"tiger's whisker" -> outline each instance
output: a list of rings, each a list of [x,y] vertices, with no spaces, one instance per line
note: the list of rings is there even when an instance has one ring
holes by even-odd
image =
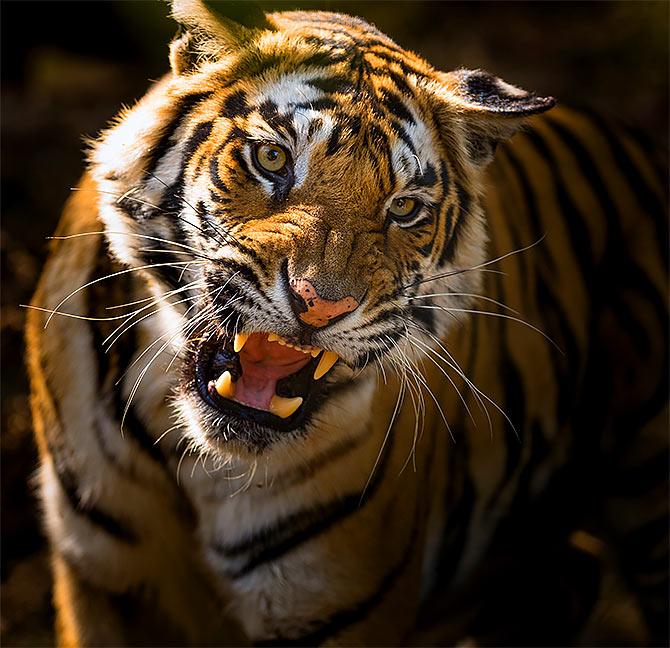
[[[468,309],[456,308],[434,305],[419,305],[415,308],[430,309],[435,309],[453,313],[459,312],[462,313],[486,315],[510,320],[524,325],[543,336],[546,340],[554,346],[559,353],[565,355],[561,348],[558,346],[556,342],[540,329],[531,324],[523,319],[502,313],[498,313],[491,311],[483,311],[475,309]]]
[[[158,267],[173,267],[182,265],[189,262],[176,262],[172,263],[148,264],[136,267],[128,268],[97,278],[88,282],[69,293],[68,295],[59,302],[55,308],[50,311],[50,315],[45,322],[44,328],[46,329],[53,316],[58,313],[60,307],[76,294],[89,287],[108,279],[125,274]]]
[[[534,247],[542,242],[546,237],[546,233],[534,242],[524,247],[513,250],[498,257],[468,268],[454,270],[439,274],[428,278],[422,279],[406,285],[403,289],[447,277],[473,271],[480,271],[487,266],[496,263],[516,254],[522,253]],[[488,270],[488,272],[493,272],[500,273],[500,271],[494,271]]]
[[[431,298],[459,296],[464,297],[471,297],[495,304],[518,315],[518,311],[505,304],[498,300],[486,296],[473,293],[451,292],[444,293],[435,293],[416,295],[407,297],[407,300],[410,301]]]
[[[108,231],[83,232],[69,235],[57,235],[46,237],[49,240],[65,240],[94,235],[108,235],[106,234],[128,236],[146,239],[164,243],[188,250],[192,251],[195,253],[202,254],[202,251],[186,244],[155,236],[145,235],[133,232],[132,232],[110,230]],[[203,257],[215,263],[216,259],[207,256]]]

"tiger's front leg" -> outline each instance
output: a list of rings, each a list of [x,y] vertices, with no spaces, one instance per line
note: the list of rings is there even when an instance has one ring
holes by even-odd
[[[52,546],[57,639],[60,646],[205,645],[245,645],[246,639],[226,614],[224,594],[200,563],[199,546],[182,519],[169,512],[169,506],[159,498],[128,489],[128,484],[115,484],[112,493],[125,488],[128,501],[145,501],[143,506],[128,509],[124,516],[103,496],[83,498],[81,493],[87,491],[86,482],[81,476],[70,484],[67,480],[71,476],[61,457],[59,463],[53,454],[44,457],[41,470],[42,496]],[[146,525],[141,519],[143,510],[151,512],[154,521]],[[99,484],[107,482],[109,469],[99,469]]]

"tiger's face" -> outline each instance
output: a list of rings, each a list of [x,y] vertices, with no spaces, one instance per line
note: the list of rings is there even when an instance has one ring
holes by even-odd
[[[188,29],[172,46],[173,75],[160,83],[100,141],[93,156],[93,171],[102,189],[101,211],[113,252],[127,264],[147,266],[150,286],[175,304],[175,340],[181,360],[177,405],[194,438],[206,448],[225,442],[258,453],[274,442],[308,432],[317,413],[334,395],[368,381],[376,363],[396,364],[409,353],[423,354],[443,336],[455,317],[435,306],[430,295],[450,291],[461,310],[478,291],[480,274],[472,270],[485,259],[486,234],[479,204],[481,171],[499,139],[509,133],[524,115],[548,108],[552,101],[535,97],[482,72],[440,73],[362,21],[334,14],[296,12],[242,17],[245,24],[235,23],[196,0],[175,4],[174,14]]]

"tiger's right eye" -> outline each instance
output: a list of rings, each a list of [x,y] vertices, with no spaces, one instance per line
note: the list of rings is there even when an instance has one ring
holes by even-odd
[[[258,164],[262,169],[271,173],[280,173],[286,167],[288,160],[288,156],[284,149],[277,145],[271,144],[259,144],[255,150],[255,157]]]

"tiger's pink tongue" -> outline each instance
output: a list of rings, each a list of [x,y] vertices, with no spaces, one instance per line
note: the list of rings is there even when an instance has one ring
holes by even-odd
[[[278,381],[302,369],[311,359],[310,355],[273,342],[269,342],[266,335],[254,333],[250,336],[239,355],[242,368],[242,375],[235,384],[235,391],[234,400],[257,409],[269,411],[271,398],[276,392],[276,385]]]

